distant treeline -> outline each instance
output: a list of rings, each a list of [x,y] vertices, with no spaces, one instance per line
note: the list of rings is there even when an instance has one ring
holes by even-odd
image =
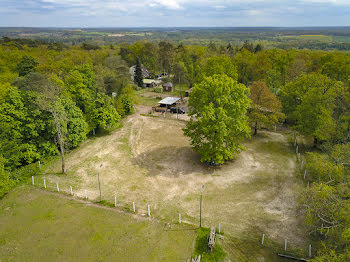
[[[328,50],[349,50],[350,36],[350,27],[332,27],[298,28],[285,28],[263,27],[261,28],[99,28],[71,29],[49,28],[0,28],[0,37],[20,38],[41,40],[50,43],[59,42],[71,45],[80,45],[85,42],[100,45],[119,44],[126,43],[133,44],[141,40],[145,40],[158,43],[162,41],[166,41],[175,44],[198,45],[208,45],[211,41],[217,44],[226,45],[229,43],[234,46],[240,46],[246,41],[263,44],[266,49],[273,48],[285,48]],[[285,40],[281,42],[281,37],[286,36],[324,36],[329,38],[321,40],[313,39],[306,41],[304,39],[292,40]]]

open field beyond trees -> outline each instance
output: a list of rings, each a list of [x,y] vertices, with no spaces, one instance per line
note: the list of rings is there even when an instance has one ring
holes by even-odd
[[[68,193],[71,185],[76,196],[84,198],[86,190],[89,200],[99,201],[97,173],[100,172],[102,199],[114,204],[114,196],[117,196],[118,206],[127,211],[132,211],[132,202],[136,202],[136,213],[141,216],[147,215],[147,205],[151,206],[151,217],[172,225],[178,223],[178,214],[181,213],[183,222],[197,226],[199,222],[199,201],[201,184],[205,184],[203,195],[203,225],[207,227],[216,226],[220,223],[225,234],[224,248],[228,254],[227,258],[236,261],[279,261],[275,253],[283,249],[284,239],[288,239],[288,249],[302,256],[306,254],[309,241],[305,233],[302,216],[297,210],[299,193],[303,186],[301,179],[297,177],[295,152],[290,142],[292,134],[282,130],[277,132],[263,131],[243,144],[247,149],[239,155],[237,159],[219,167],[210,167],[200,162],[198,156],[191,148],[188,140],[183,134],[185,121],[159,117],[145,116],[149,107],[137,106],[137,113],[129,117],[123,122],[123,126],[107,134],[98,134],[84,143],[77,149],[67,155],[67,165],[68,173],[64,175],[60,174],[60,161],[45,165],[45,175],[36,178],[36,185],[43,187],[44,177],[49,190],[56,190],[56,183],[59,183],[60,191]],[[265,234],[267,247],[263,248],[260,244],[262,234]]]

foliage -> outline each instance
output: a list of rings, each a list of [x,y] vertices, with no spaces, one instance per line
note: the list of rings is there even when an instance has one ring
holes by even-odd
[[[262,125],[269,127],[273,126],[279,122],[284,118],[284,114],[280,112],[282,105],[278,99],[266,85],[263,81],[253,82],[253,83],[250,87],[250,97],[252,101],[252,106],[248,113],[249,121],[253,124],[254,130],[254,134],[257,135],[257,129]]]
[[[338,96],[344,95],[344,91],[343,84],[332,80],[327,77],[320,74],[310,74],[308,75],[304,75],[283,87],[280,95],[284,112],[287,116],[288,119],[296,121],[296,129],[305,135],[312,136],[317,140],[330,140],[335,131],[336,124],[332,117],[335,106],[335,101]]]
[[[0,200],[3,196],[3,195],[10,191],[11,188],[15,185],[15,181],[10,178],[10,173],[4,169],[4,163],[5,159],[0,156]]]
[[[204,75],[207,76],[213,76],[217,74],[220,75],[224,74],[230,77],[234,80],[237,80],[238,76],[236,67],[232,62],[230,58],[225,56],[221,56],[219,57],[212,57],[208,59],[206,64],[203,70]]]
[[[38,63],[33,57],[26,55],[24,55],[21,60],[17,65],[17,71],[20,77],[36,71],[36,66],[37,68]]]
[[[322,249],[318,252],[317,257],[311,260],[313,262],[340,262],[349,261],[350,259],[350,251],[345,252],[347,253],[341,254],[337,254],[335,250],[333,249],[328,249],[324,243],[322,243]]]
[[[231,78],[225,75],[215,75],[212,77],[205,77],[202,82],[194,86],[193,91],[190,95],[189,106],[189,115],[191,118],[187,124],[184,132],[191,140],[191,144],[196,152],[199,153],[203,162],[214,162],[218,164],[222,164],[227,160],[233,159],[243,148],[239,143],[243,138],[248,137],[250,132],[247,122],[246,112],[250,104],[248,97],[249,91],[244,85],[238,83]]]
[[[212,261],[214,262],[219,261],[223,261],[226,255],[226,254],[222,247],[216,242],[215,244],[213,253],[210,253],[209,249],[208,248],[208,238],[210,233],[210,229],[208,228],[202,228],[204,227],[197,229],[197,236],[195,246],[194,255],[197,256],[201,255],[201,261]]]
[[[343,181],[345,173],[345,169],[343,165],[339,163],[339,164],[335,163],[329,159],[329,156],[325,154],[313,153],[308,153],[306,168],[308,172],[308,174],[312,177],[314,181],[323,181],[329,184],[339,183],[339,182]]]
[[[138,57],[136,60],[135,73],[134,77],[134,81],[137,85],[139,87],[143,87],[143,76],[142,72],[141,63]]]
[[[111,98],[103,94],[99,93],[98,94],[93,103],[89,105],[89,108],[87,108],[87,113],[89,125],[91,129],[100,127],[103,128],[112,127],[116,126],[116,125],[120,119],[120,117],[115,107],[113,106]]]

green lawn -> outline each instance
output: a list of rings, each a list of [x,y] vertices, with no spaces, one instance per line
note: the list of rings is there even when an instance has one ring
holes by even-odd
[[[158,221],[129,214],[122,213],[112,209],[97,206],[74,200],[64,196],[35,189],[29,186],[25,186],[16,189],[1,200],[0,215],[0,261],[131,261],[186,261],[191,255],[193,245],[196,232],[194,228],[187,225],[178,225],[166,226]]]

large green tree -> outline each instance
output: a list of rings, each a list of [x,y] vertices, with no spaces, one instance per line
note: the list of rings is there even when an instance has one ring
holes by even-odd
[[[331,135],[335,133],[336,124],[333,118],[333,111],[335,107],[336,98],[340,96],[344,96],[345,91],[343,83],[334,81],[323,75],[312,73],[314,74],[303,75],[292,82],[284,86],[281,91],[280,95],[281,101],[282,99],[283,110],[286,115],[288,120],[295,121],[297,130],[301,132],[302,134],[314,137],[316,146],[317,140],[331,140]]]
[[[196,152],[201,156],[201,161],[221,164],[228,160],[233,159],[243,148],[241,144],[241,140],[250,136],[250,129],[247,121],[246,112],[250,105],[250,101],[248,97],[249,91],[246,87],[226,75],[215,75],[211,77],[205,77],[201,83],[195,85],[189,99],[189,112],[190,120],[184,130],[185,135],[191,139],[191,144]]]

